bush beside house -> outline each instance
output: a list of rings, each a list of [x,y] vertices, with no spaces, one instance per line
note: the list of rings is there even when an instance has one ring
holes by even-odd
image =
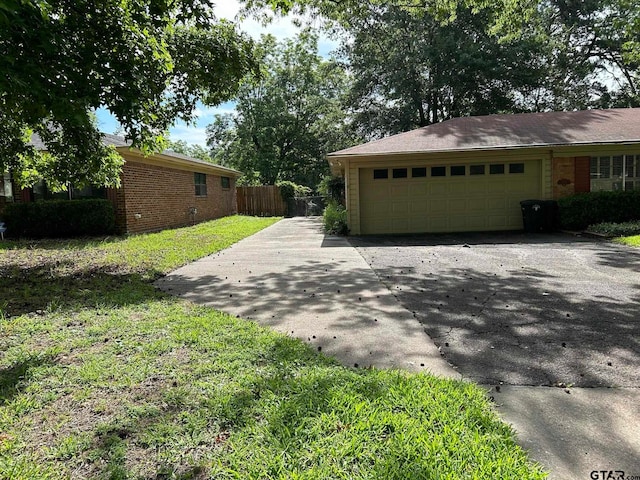
[[[336,201],[329,201],[329,202],[324,210],[323,219],[324,231],[329,234],[347,235],[349,231],[347,223],[347,212],[345,207]]]
[[[640,219],[640,191],[603,191],[578,194],[563,198],[558,200],[561,227],[570,230],[582,230],[592,225],[603,223],[621,223]]]
[[[323,212],[323,221],[324,231],[329,234],[347,235],[349,232],[347,221],[347,211],[345,205],[345,181],[343,177],[339,176],[326,176],[318,186],[318,191],[323,197],[326,203],[326,207]]]

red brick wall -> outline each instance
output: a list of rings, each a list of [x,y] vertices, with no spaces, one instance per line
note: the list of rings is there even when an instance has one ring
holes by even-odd
[[[591,179],[590,178],[590,165],[591,157],[575,157],[575,193],[581,193],[590,192]]]
[[[113,188],[106,188],[106,198],[111,201],[113,205],[115,214],[116,224],[116,229],[118,233],[126,233],[126,213],[125,204],[124,189],[122,188],[117,189]],[[122,180],[122,174],[121,176],[121,182]]]
[[[136,233],[183,226],[237,213],[235,180],[231,177],[231,188],[222,190],[220,176],[207,174],[207,195],[200,197],[195,196],[194,172],[144,164],[139,162],[127,160],[123,169],[121,189],[114,194],[119,227],[126,233]],[[194,217],[189,213],[192,208],[198,209]],[[118,198],[119,193],[123,198]]]

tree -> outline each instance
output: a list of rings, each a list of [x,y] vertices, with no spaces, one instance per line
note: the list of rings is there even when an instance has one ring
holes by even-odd
[[[500,9],[492,30],[505,39],[512,39],[534,34],[547,44],[545,59],[549,66],[546,92],[548,108],[563,109],[622,106],[623,107],[640,106],[640,3],[634,0],[501,0]],[[483,8],[484,0],[467,0],[478,8]]]
[[[216,162],[239,169],[245,173],[244,182],[263,184],[274,184],[281,181],[291,181],[298,184],[314,187],[329,170],[325,157],[327,153],[357,143],[346,129],[345,114],[341,107],[341,101],[348,79],[342,67],[334,61],[323,60],[317,53],[317,37],[305,31],[294,39],[277,44],[273,37],[264,36],[259,48],[263,70],[261,79],[248,78],[241,88],[238,96],[235,115],[218,116],[213,124],[207,127],[208,142]]]
[[[288,12],[307,13],[327,19],[325,26],[334,33],[349,32],[364,18],[378,18],[384,11],[399,10],[410,16],[428,18],[426,32],[435,20],[443,28],[454,25],[460,27],[459,38],[473,33],[467,30],[469,18],[483,18],[487,23],[483,36],[498,40],[502,48],[528,44],[534,50],[516,49],[515,74],[524,66],[524,73],[533,73],[531,85],[521,85],[514,97],[519,107],[528,110],[567,110],[579,108],[640,105],[640,3],[634,0],[479,0],[439,0],[428,2],[421,0],[399,0],[390,2],[381,0],[345,0],[338,2],[331,0],[244,0],[247,10],[253,12],[270,7],[276,13]],[[468,36],[461,45],[461,54],[469,48]]]
[[[241,79],[256,68],[251,41],[236,31],[233,24],[214,19],[211,0],[5,0],[0,3],[0,170],[10,169],[23,184],[43,175],[54,187],[63,188],[67,181],[79,184],[117,185],[122,161],[114,150],[104,146],[90,114],[94,110],[103,106],[113,113],[134,145],[146,152],[160,150],[165,146],[164,134],[176,119],[191,121],[198,98],[206,104],[218,104],[234,95]],[[49,154],[38,153],[28,142],[35,131],[43,141]]]
[[[213,161],[208,150],[204,147],[200,145],[194,144],[189,144],[183,140],[179,140],[173,141],[169,140],[167,148],[172,151],[178,153],[189,156],[194,158],[213,163]]]
[[[524,110],[528,94],[544,81],[545,73],[541,67],[542,42],[535,36],[521,37],[502,41],[500,36],[492,32],[496,13],[492,9],[467,7],[461,2],[410,2],[354,1],[334,2],[327,0],[310,0],[295,2],[278,2],[274,7],[306,9],[325,15],[328,21],[325,26],[342,39],[340,52],[354,79],[345,104],[353,112],[353,123],[359,135],[370,138],[401,132],[454,117]],[[254,9],[260,2],[248,1],[247,5]]]
[[[499,37],[489,32],[492,20],[490,13],[485,11],[475,13],[469,9],[461,9],[453,20],[444,23],[426,10],[411,11],[389,4],[384,6],[358,7],[342,27],[348,35],[348,40],[342,43],[341,52],[352,71],[355,80],[349,93],[348,102],[356,114],[354,120],[360,133],[373,138],[409,130],[455,117],[517,111],[522,110],[523,91],[539,86],[543,79],[537,55],[541,46],[531,39],[521,39],[501,43]]]

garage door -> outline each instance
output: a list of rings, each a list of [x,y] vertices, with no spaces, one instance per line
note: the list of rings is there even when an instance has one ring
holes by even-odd
[[[522,228],[522,218],[519,202],[524,199],[539,198],[541,194],[541,162],[537,160],[519,162],[458,164],[454,165],[418,165],[403,167],[375,168],[363,168],[359,170],[360,194],[360,226],[362,234],[383,233],[446,232],[513,230]]]

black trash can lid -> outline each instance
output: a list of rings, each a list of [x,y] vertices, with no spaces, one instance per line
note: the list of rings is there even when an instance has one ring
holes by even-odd
[[[520,202],[520,205],[524,207],[525,206],[531,206],[536,204],[540,205],[545,201],[541,200],[535,200],[529,199],[531,200],[524,200]]]

